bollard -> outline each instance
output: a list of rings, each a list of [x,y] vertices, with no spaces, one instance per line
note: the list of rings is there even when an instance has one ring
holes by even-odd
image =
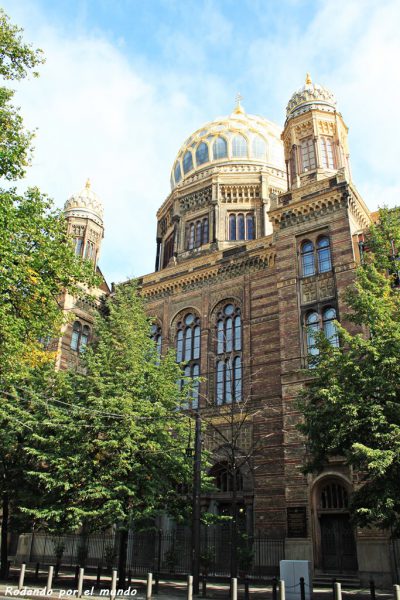
[[[250,596],[249,591],[249,581],[246,577],[244,580],[245,595],[244,593],[244,596],[245,600],[249,600]]]
[[[300,596],[301,600],[305,600],[305,582],[303,577],[301,577],[300,580]]]
[[[279,600],[285,600],[285,581],[283,580],[279,580]]]
[[[45,590],[47,595],[48,594],[50,593],[52,589],[53,575],[54,571],[54,567],[51,565],[49,568],[46,587]]]
[[[393,586],[394,596],[394,600],[400,600],[400,585],[395,585]]]
[[[154,593],[156,595],[158,595],[159,591],[159,572],[157,572],[156,574],[155,572],[155,576]]]
[[[188,575],[187,580],[187,600],[192,600],[193,598],[193,577],[192,575]]]
[[[237,578],[232,578],[231,581],[231,600],[237,600]]]
[[[275,576],[272,581],[272,600],[277,600],[277,579]]]
[[[80,566],[78,565],[77,564],[75,568],[74,583],[76,589],[78,585],[79,572]]]
[[[376,595],[375,584],[374,580],[370,580],[370,592],[371,600],[376,600]]]
[[[111,600],[115,600],[116,595],[117,591],[117,571],[116,569],[112,569],[112,578],[111,583],[110,598]]]
[[[84,568],[80,568],[79,570],[79,574],[77,590],[77,597],[80,598],[81,598],[83,593],[84,573]]]
[[[19,591],[23,588],[24,584],[25,573],[26,567],[26,563],[23,562],[21,565],[20,575],[19,576],[18,589]]]
[[[206,597],[207,593],[207,582],[206,575],[203,574],[202,581],[202,596],[203,598]]]
[[[39,575],[40,563],[38,562],[36,563],[35,574],[35,581],[38,581],[39,579]]]
[[[335,599],[338,600],[342,600],[342,596],[341,583],[337,582],[334,584],[335,590]]]
[[[148,573],[147,575],[146,594],[146,600],[151,600],[152,596],[152,583],[153,585],[152,577],[152,573]]]

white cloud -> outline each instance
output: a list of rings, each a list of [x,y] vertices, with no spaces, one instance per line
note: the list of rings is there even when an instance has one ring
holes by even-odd
[[[145,62],[142,56],[129,54],[124,40],[117,34],[115,44],[99,31],[85,30],[83,18],[76,27],[57,29],[31,0],[21,0],[9,8],[13,20],[26,28],[26,37],[44,49],[47,59],[39,80],[23,81],[18,92],[18,100],[28,125],[38,130],[33,168],[29,172],[28,183],[37,184],[54,198],[59,206],[90,177],[93,188],[104,200],[106,231],[101,262],[107,277],[116,281],[151,271],[154,265],[156,224],[155,213],[169,192],[169,174],[175,156],[182,142],[203,123],[230,110],[238,79],[248,112],[255,112],[254,105],[268,118],[283,121],[285,105],[292,92],[301,85],[306,71],[336,92],[340,109],[350,129],[350,145],[355,181],[371,209],[382,203],[398,204],[399,180],[396,143],[400,136],[400,125],[393,115],[400,90],[400,69],[394,68],[400,57],[400,44],[397,28],[400,18],[400,3],[396,0],[322,1],[304,28],[289,18],[257,39],[235,35],[235,27],[214,2],[204,0],[198,23],[193,24],[194,38],[188,32],[165,30],[161,24],[156,36],[165,34],[164,47],[167,69],[161,64]],[[212,58],[216,51],[238,61],[236,77],[214,70]],[[199,47],[203,36],[206,44]],[[174,55],[179,65],[174,67]]]

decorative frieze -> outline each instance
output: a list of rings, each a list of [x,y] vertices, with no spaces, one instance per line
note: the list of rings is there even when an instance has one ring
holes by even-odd
[[[256,184],[242,184],[230,184],[232,185],[221,184],[219,187],[220,198],[223,203],[248,203],[253,202],[260,197],[260,193],[261,189],[260,185]]]
[[[327,273],[325,274],[320,274],[300,280],[301,298],[301,304],[306,304],[320,301],[335,297],[335,285],[332,273]]]
[[[205,188],[194,192],[185,196],[180,199],[180,206],[181,214],[196,210],[211,203],[212,194],[212,190],[211,185]]]

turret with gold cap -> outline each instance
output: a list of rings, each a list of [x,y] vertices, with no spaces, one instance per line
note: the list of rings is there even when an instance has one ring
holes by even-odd
[[[87,179],[85,186],[79,193],[75,194],[68,199],[64,206],[64,213],[68,223],[68,232],[74,239],[75,248],[76,254],[93,261],[96,266],[99,257],[101,241],[104,236],[104,230],[103,219],[104,211],[103,204],[98,195],[92,190],[90,180]]]

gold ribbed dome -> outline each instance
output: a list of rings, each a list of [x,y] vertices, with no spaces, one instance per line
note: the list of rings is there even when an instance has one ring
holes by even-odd
[[[99,197],[91,188],[90,182],[88,179],[84,188],[79,193],[72,196],[67,200],[64,206],[64,212],[66,217],[74,216],[76,217],[89,218],[91,219],[103,227],[103,221],[104,211],[103,204]]]
[[[287,120],[312,108],[318,108],[325,111],[332,112],[336,110],[336,100],[333,93],[321,85],[316,83],[313,83],[308,72],[304,86],[293,94],[288,103],[286,110],[286,114]]]
[[[171,185],[172,189],[198,171],[224,164],[265,164],[284,171],[284,163],[282,142],[280,138],[281,128],[277,125],[260,116],[247,114],[240,103],[241,98],[238,94],[235,108],[230,115],[217,118],[195,131],[184,143],[178,153],[171,172]]]

